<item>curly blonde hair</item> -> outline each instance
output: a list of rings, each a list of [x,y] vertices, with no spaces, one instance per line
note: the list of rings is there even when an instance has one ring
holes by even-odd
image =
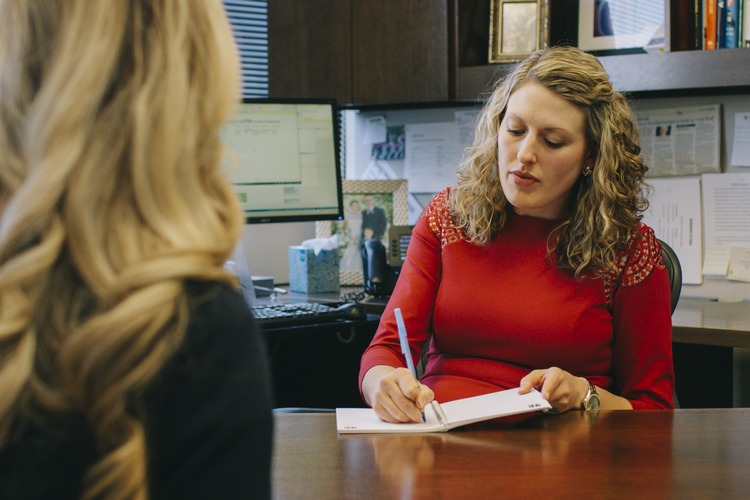
[[[573,47],[553,47],[534,52],[501,81],[486,101],[479,118],[475,138],[459,170],[457,186],[451,191],[450,201],[457,223],[464,227],[469,241],[485,246],[504,227],[509,206],[500,184],[497,154],[498,131],[512,93],[526,82],[536,82],[585,111],[587,148],[588,154],[595,159],[592,176],[580,178],[574,189],[572,211],[561,223],[550,242],[556,253],[555,260],[559,267],[573,269],[577,275],[589,270],[601,273],[613,271],[617,265],[618,255],[627,249],[631,240],[636,234],[641,215],[648,205],[643,177],[647,169],[640,155],[639,135],[626,97],[615,90],[604,69],[595,57]]]
[[[220,168],[224,153],[218,132],[237,100],[239,79],[236,49],[221,0],[64,0],[15,0],[0,3],[0,393],[0,447],[5,446],[18,426],[28,422],[46,422],[61,415],[82,415],[89,427],[100,456],[84,478],[84,497],[147,498],[146,446],[139,396],[181,342],[187,324],[190,298],[185,286],[188,279],[231,283],[222,268],[239,235],[241,210]]]

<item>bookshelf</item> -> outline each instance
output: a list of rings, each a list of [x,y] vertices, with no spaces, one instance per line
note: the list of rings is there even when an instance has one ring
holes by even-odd
[[[665,53],[605,55],[599,58],[618,90],[643,96],[678,96],[740,93],[750,91],[750,49],[721,49],[717,50],[677,50]],[[487,64],[488,57],[490,0],[449,0],[449,15],[453,15],[455,26],[455,99],[475,99],[512,68],[513,64]],[[578,1],[549,0],[550,17],[549,38],[551,44],[576,44],[578,27]],[[689,11],[685,8],[687,0],[671,0],[673,26],[680,26],[680,31],[672,30],[671,46],[682,49],[689,46],[679,41],[694,35],[687,27]]]
[[[636,54],[605,56],[599,58],[618,90],[623,92],[653,95],[700,95],[734,93],[750,90],[750,49],[722,49],[710,51],[690,51],[648,54]],[[457,99],[472,99],[487,90],[488,86],[510,70],[511,64],[458,67],[457,80]]]

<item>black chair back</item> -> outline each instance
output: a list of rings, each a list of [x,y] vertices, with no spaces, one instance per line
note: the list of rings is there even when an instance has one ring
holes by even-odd
[[[680,262],[674,250],[665,242],[661,240],[658,240],[662,247],[662,257],[668,273],[671,286],[671,310],[673,314],[680,297],[682,285],[682,274]]]

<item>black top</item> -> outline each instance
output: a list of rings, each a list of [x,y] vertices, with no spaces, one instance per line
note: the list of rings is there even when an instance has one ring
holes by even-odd
[[[264,347],[256,331],[253,318],[241,296],[226,286],[211,285],[191,314],[191,319],[182,345],[149,388],[145,396],[146,428],[149,459],[150,498],[206,499],[271,498],[270,469],[273,437],[272,402]],[[27,426],[20,435],[0,451],[0,498],[49,499],[79,498],[81,477],[97,455],[82,420],[69,419],[43,427]]]

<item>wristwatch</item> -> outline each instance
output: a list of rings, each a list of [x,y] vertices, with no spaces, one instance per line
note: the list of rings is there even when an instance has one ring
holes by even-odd
[[[598,411],[600,408],[600,400],[595,386],[591,382],[586,379],[583,379],[587,381],[589,387],[587,392],[581,404],[581,410],[585,412],[594,411]]]

